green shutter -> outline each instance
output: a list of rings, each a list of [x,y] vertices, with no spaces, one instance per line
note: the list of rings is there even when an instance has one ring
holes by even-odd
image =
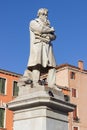
[[[5,109],[1,108],[0,109],[0,128],[3,128],[4,126],[4,117]]]
[[[2,79],[0,77],[0,92],[1,94],[2,86]]]
[[[0,92],[1,94],[5,94],[5,83],[6,79],[2,78],[0,78]]]
[[[13,90],[13,96],[18,96],[18,93],[19,89],[17,85],[17,83],[18,82],[14,81]]]

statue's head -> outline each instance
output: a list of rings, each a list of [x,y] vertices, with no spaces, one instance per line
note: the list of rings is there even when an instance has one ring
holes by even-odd
[[[48,9],[44,8],[42,8],[38,10],[37,16],[39,17],[43,15],[48,16]]]

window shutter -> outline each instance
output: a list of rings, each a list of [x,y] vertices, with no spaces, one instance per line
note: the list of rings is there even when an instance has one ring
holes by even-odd
[[[2,93],[5,94],[5,79],[2,79]]]
[[[18,93],[19,89],[17,85],[17,83],[18,82],[14,81],[13,88],[13,96],[18,96]]]
[[[78,130],[78,127],[74,127],[74,130]]]
[[[77,115],[77,106],[73,112],[73,118],[76,119]]]
[[[0,127],[3,128],[4,126],[4,115],[5,109],[1,108],[0,109]]]
[[[70,77],[71,79],[75,79],[75,72],[70,72]]]
[[[1,94],[5,94],[5,83],[6,79],[2,78],[0,78],[0,92]]]
[[[72,88],[72,97],[76,97],[76,89]]]

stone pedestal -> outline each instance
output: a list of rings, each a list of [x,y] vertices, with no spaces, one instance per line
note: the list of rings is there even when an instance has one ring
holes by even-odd
[[[73,111],[73,110],[75,107],[75,105],[71,104],[70,103],[65,101],[64,96],[61,91],[50,89],[52,88],[44,87],[45,86],[34,88],[28,88],[28,86],[25,87],[27,87],[27,91],[23,93],[19,93],[19,95],[16,99],[9,103],[8,104],[8,108],[14,112],[14,121],[13,130],[68,130],[68,112]]]

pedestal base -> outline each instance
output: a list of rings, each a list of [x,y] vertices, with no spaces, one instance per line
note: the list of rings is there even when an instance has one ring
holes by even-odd
[[[14,127],[13,125],[14,130],[68,130],[68,112],[73,111],[73,110],[75,107],[76,106],[67,102],[65,102],[64,97],[61,91],[54,90],[50,88],[41,87],[39,88],[32,88],[29,90],[29,94],[25,95],[18,96],[15,100],[9,103],[8,104],[8,108],[13,111],[14,111]]]
[[[38,107],[30,109],[27,109],[19,111],[15,111],[14,114],[14,130],[67,130],[68,128],[67,122],[68,124],[67,118],[67,114],[60,112],[62,111],[57,111],[44,106],[41,107]]]

